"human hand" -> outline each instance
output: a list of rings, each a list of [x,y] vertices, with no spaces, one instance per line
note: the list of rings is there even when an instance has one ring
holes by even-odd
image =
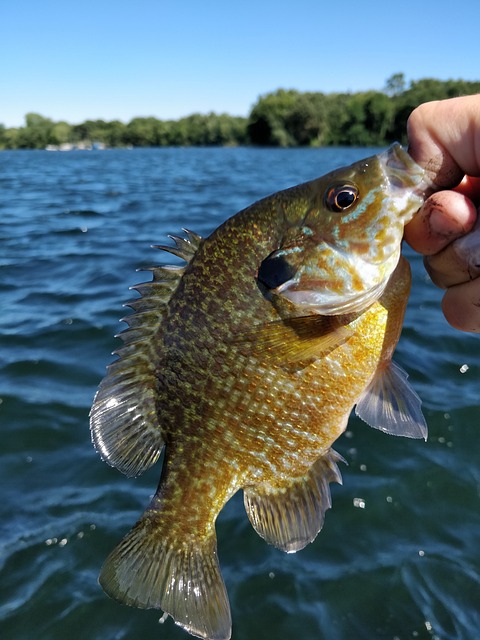
[[[405,239],[417,251],[423,254],[426,268],[435,284],[447,289],[442,302],[442,308],[446,318],[451,325],[461,330],[480,333],[480,217],[477,223],[477,208],[480,204],[480,95],[476,95],[423,104],[412,112],[407,125],[409,152],[419,165],[425,167],[428,176],[438,190],[431,195],[405,230]]]

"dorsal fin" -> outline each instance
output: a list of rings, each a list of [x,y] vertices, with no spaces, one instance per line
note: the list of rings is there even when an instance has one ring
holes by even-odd
[[[193,258],[201,243],[202,238],[193,232],[184,228],[183,230],[187,236],[186,238],[174,235],[167,236],[176,243],[174,246],[166,245],[156,245],[153,247],[162,250],[177,256],[184,260],[188,263]]]
[[[158,423],[156,407],[156,370],[161,350],[159,330],[169,302],[180,282],[186,267],[163,266],[148,268],[153,274],[152,281],[132,287],[140,293],[140,297],[128,303],[135,312],[123,319],[129,327],[118,335],[125,343],[113,353],[119,357],[107,369],[107,374],[102,381],[96,394],[90,414],[90,423],[93,442],[103,459],[129,476],[138,475],[155,463],[161,452],[164,442],[161,427]],[[171,236],[175,243],[175,247],[161,247],[190,262],[201,243],[201,238],[193,233],[185,230],[186,238]]]

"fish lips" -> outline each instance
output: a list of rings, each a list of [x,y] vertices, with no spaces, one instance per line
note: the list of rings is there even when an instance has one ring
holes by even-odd
[[[437,189],[431,180],[426,169],[417,164],[404,148],[399,143],[395,142],[377,156],[379,163],[393,193],[398,192],[405,192],[418,199],[418,207],[421,206],[426,198]]]

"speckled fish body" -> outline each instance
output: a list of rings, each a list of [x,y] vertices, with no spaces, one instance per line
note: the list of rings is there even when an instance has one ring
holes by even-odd
[[[397,435],[426,438],[426,428],[417,395],[409,388],[405,373],[390,360],[400,334],[410,283],[409,266],[400,255],[403,228],[423,202],[424,173],[397,144],[389,150],[313,181],[267,197],[226,221],[208,238],[202,239],[190,232],[166,249],[186,260],[186,266],[153,268],[153,281],[136,287],[142,296],[130,304],[135,312],[126,319],[130,327],[121,334],[124,343],[98,390],[91,412],[92,437],[102,458],[128,475],[137,475],[155,463],[165,445],[165,458],[157,492],[140,520],[107,559],[99,579],[106,593],[128,605],[161,608],[190,633],[204,638],[227,639],[231,633],[230,608],[216,556],[215,519],[226,502],[242,487],[248,516],[260,536],[286,552],[297,551],[317,536],[330,503],[329,482],[341,482],[337,455],[331,447],[344,430],[352,407],[369,425]]]

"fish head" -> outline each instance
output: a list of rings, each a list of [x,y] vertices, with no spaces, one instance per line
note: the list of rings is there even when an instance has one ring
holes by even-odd
[[[309,192],[306,207],[284,206],[287,227],[280,246],[263,261],[258,272],[258,280],[272,293],[284,297],[307,314],[336,315],[364,310],[380,297],[399,260],[404,227],[423,203],[430,185],[424,171],[397,142],[396,143],[381,153],[330,173],[305,185]]]

